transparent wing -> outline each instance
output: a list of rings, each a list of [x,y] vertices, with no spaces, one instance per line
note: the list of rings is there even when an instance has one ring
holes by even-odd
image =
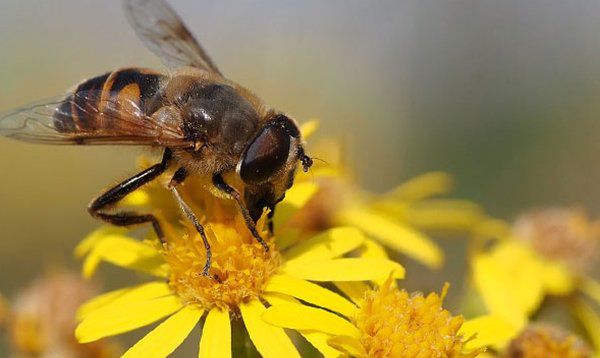
[[[184,66],[191,66],[220,74],[218,68],[182,22],[180,18],[168,4],[161,0],[124,0],[124,7],[128,20],[136,33],[150,50],[162,59],[166,66],[173,69]]]
[[[184,134],[178,124],[173,122],[160,122],[152,117],[146,116],[136,101],[118,96],[108,96],[102,99],[100,91],[81,91],[64,98],[54,98],[29,105],[0,115],[0,135],[23,141],[52,144],[103,144],[142,145],[180,147],[192,146],[192,143],[184,139]]]

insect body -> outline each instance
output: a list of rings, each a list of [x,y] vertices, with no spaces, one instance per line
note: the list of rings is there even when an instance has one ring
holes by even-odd
[[[129,212],[109,212],[110,207],[134,190],[156,178],[170,167],[177,168],[169,186],[185,215],[191,220],[202,237],[207,251],[207,259],[203,274],[208,274],[210,266],[210,246],[203,229],[195,215],[179,194],[177,187],[190,175],[200,176],[212,185],[214,192],[236,201],[249,229],[257,240],[268,250],[268,246],[256,231],[255,224],[265,208],[273,209],[292,185],[297,164],[301,163],[305,171],[312,165],[312,160],[304,152],[301,135],[295,121],[284,114],[268,108],[257,96],[241,86],[225,78],[169,6],[161,0],[125,0],[125,9],[133,28],[150,50],[159,55],[169,69],[168,74],[141,68],[121,69],[84,81],[72,93],[55,101],[48,101],[21,108],[0,117],[0,134],[20,140],[53,144],[94,144],[143,145],[165,148],[161,162],[124,181],[98,197],[89,206],[90,215],[116,225],[125,226],[151,222],[159,238],[163,241],[163,233],[154,215]],[[226,182],[224,178],[232,173],[244,186],[240,190]]]

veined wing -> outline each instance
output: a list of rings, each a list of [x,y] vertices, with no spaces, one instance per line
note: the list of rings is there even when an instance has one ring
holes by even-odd
[[[159,121],[153,117],[146,115],[136,100],[125,96],[104,96],[100,90],[77,91],[67,97],[55,98],[28,105],[0,115],[0,135],[24,141],[52,144],[109,144],[165,146],[176,147],[191,146],[194,145],[185,139],[182,130],[176,123]]]
[[[128,20],[138,36],[153,53],[160,57],[167,67],[174,69],[184,66],[191,66],[219,74],[220,72],[212,60],[183,23],[181,19],[169,5],[162,0],[124,0],[124,7]]]

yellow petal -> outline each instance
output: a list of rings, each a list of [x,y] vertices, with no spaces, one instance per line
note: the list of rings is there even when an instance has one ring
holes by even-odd
[[[277,305],[282,304],[293,303],[300,304],[300,301],[291,296],[284,294],[276,292],[264,292],[261,296],[261,298],[265,300],[271,305]]]
[[[299,208],[303,206],[309,201],[319,188],[317,184],[308,182],[301,182],[303,183],[298,183],[288,190],[285,197],[279,204],[277,208],[279,209],[280,205],[284,204],[285,205],[297,208]]]
[[[277,205],[273,220],[275,228],[279,231],[280,228],[284,227],[290,218],[311,199],[318,189],[317,183],[312,182],[302,182],[294,184],[286,193],[284,200]]]
[[[142,206],[150,204],[150,194],[146,191],[142,189],[139,189],[129,194],[124,198],[120,201],[120,205],[131,206]]]
[[[487,352],[483,352],[476,356],[478,358],[498,358],[497,355],[497,354]]]
[[[300,129],[303,139],[306,140],[311,137],[318,128],[320,123],[319,124],[319,120],[313,119],[308,121],[301,124]]]
[[[383,278],[387,278],[392,271],[395,278],[404,278],[404,268],[396,262],[388,260],[360,258],[342,258],[331,260],[317,260],[306,263],[302,262],[292,263],[286,263],[282,268],[282,272],[291,276],[312,281],[362,281],[377,280]]]
[[[467,351],[489,346],[496,348],[501,347],[517,335],[523,327],[518,327],[512,324],[508,321],[500,316],[494,315],[486,315],[465,321],[461,327],[460,333],[466,338],[471,338],[467,343],[465,347]]]
[[[327,339],[329,336],[320,332],[306,331],[298,331],[301,335],[317,349],[325,358],[334,357],[339,357],[339,353],[327,344]],[[301,302],[292,297],[284,294],[272,292],[265,292],[261,297],[267,300],[268,303],[272,306],[284,304],[299,304]]]
[[[372,240],[365,240],[362,249],[361,247],[360,257],[364,258],[381,259],[389,259],[388,255],[384,248],[379,244]]]
[[[331,336],[327,334],[319,332],[307,332],[301,331],[302,336],[310,343],[326,358],[336,358],[340,357],[340,352],[332,347],[328,342],[328,340]]]
[[[216,308],[214,308],[208,313],[203,327],[199,350],[199,357],[204,358],[231,358],[231,324],[229,314],[227,311]]]
[[[338,294],[317,285],[298,278],[282,275],[273,275],[267,284],[264,291],[272,291],[290,295],[312,304],[340,313],[346,316],[352,316],[356,310],[356,306]]]
[[[355,249],[363,243],[365,238],[361,231],[352,227],[337,227],[325,231],[313,237],[303,241],[293,247],[284,254],[287,261],[298,260],[304,260],[327,259],[340,256]]]
[[[325,166],[314,167],[307,173],[301,173],[298,175],[303,175],[309,178],[327,178],[338,179],[344,176],[345,172],[340,168],[332,166],[327,166],[323,165]],[[328,160],[329,163],[333,162],[334,163],[340,160],[338,159]]]
[[[544,282],[543,269],[533,253],[526,247],[511,240],[499,244],[488,253],[480,253],[475,256],[472,263],[474,280],[479,293],[483,299],[486,306],[491,313],[499,315],[507,319],[514,325],[518,327],[524,324],[528,316],[538,308],[544,295]]]
[[[140,340],[125,353],[121,358],[136,358],[140,357],[149,358],[162,358],[166,357],[174,351],[185,339],[201,318],[203,311],[188,305],[167,319]]]
[[[582,300],[574,300],[572,304],[573,312],[585,329],[594,347],[597,354],[600,354],[600,317],[596,311]]]
[[[368,285],[362,282],[358,281],[340,281],[338,282],[334,282],[335,286],[339,289],[349,298],[355,303],[359,304],[364,298],[365,294],[369,289]]]
[[[378,243],[372,240],[368,239],[363,244],[360,251],[359,256],[363,258],[378,259],[383,259],[387,260],[389,257],[384,247]],[[373,281],[378,285],[381,285],[385,283],[388,277],[382,277]],[[397,287],[396,281],[394,280],[389,284],[393,287]]]
[[[97,242],[106,237],[114,235],[124,235],[127,233],[127,229],[121,227],[109,226],[104,226],[95,230],[87,236],[77,245],[75,249],[75,253],[76,257],[82,257],[86,255],[97,243]]]
[[[328,311],[321,309],[298,304],[280,304],[282,305],[270,306],[262,316],[265,321],[276,326],[303,331],[313,331],[337,335],[346,335],[358,337],[359,333],[358,329],[348,321]]]
[[[280,251],[284,251],[285,249],[293,246],[299,242],[302,238],[301,236],[302,232],[301,230],[293,227],[286,227],[285,229],[281,230],[276,229],[277,233],[275,239],[276,245]]]
[[[243,320],[249,335],[254,345],[260,354],[265,358],[300,357],[300,356],[294,345],[283,329],[270,325],[261,318],[266,309],[258,300],[254,300],[240,305],[240,309]]]
[[[404,219],[409,223],[415,226],[429,230],[470,230],[480,223],[484,217],[484,213],[480,206],[468,201],[463,200],[441,199],[423,201],[406,207]]]
[[[124,288],[105,293],[95,297],[87,301],[80,306],[77,311],[76,317],[77,321],[81,321],[88,313],[97,309],[110,303],[130,290],[132,288]]]
[[[549,294],[560,296],[561,295],[567,295],[573,292],[576,284],[575,279],[570,270],[566,266],[559,262],[544,260],[542,260],[541,265],[543,273],[543,277],[546,289]]]
[[[336,348],[339,351],[343,352],[347,355],[351,357],[367,357],[367,353],[362,345],[358,339],[348,336],[337,336],[331,337],[328,341],[329,345]]]
[[[489,240],[495,239],[498,240],[504,240],[511,235],[511,228],[509,224],[504,221],[497,219],[491,219],[487,218],[489,219],[485,219],[474,228],[473,232],[473,236],[479,243],[483,243]]]
[[[75,334],[80,343],[88,343],[106,337],[133,330],[137,328],[145,326],[154,322],[177,311],[182,308],[179,298],[172,296],[168,296],[136,303],[130,302],[126,302],[122,304],[114,304],[103,307],[89,313],[77,327]]]
[[[340,213],[337,219],[348,225],[356,226],[368,235],[393,249],[405,254],[426,265],[431,268],[438,268],[442,266],[444,258],[443,253],[439,247],[424,235],[413,229],[397,221],[393,221],[374,212],[367,208],[356,208],[348,209]]]
[[[451,176],[443,172],[430,172],[418,176],[400,185],[384,196],[389,197],[391,196],[399,200],[408,201],[416,201],[439,194],[444,194],[450,191],[454,184]]]
[[[161,277],[165,277],[164,259],[157,250],[146,244],[130,238],[126,236],[111,235],[105,237],[98,241],[86,257],[83,267],[83,272],[85,277],[90,277],[95,271],[100,263],[104,261],[123,267],[145,272]]]
[[[591,278],[588,277],[583,279],[583,281],[581,285],[581,289],[586,295],[592,299],[598,304],[600,304],[600,283],[595,280]]]
[[[378,243],[372,240],[365,240],[360,252],[360,257],[371,259],[382,259],[386,260],[390,258],[387,253],[383,247]],[[379,278],[372,280],[379,286],[385,284],[389,277],[389,276]],[[396,280],[392,280],[388,285],[391,287],[397,287]]]
[[[84,318],[90,313],[102,307],[113,305],[131,304],[134,305],[140,302],[146,301],[165,296],[171,295],[171,292],[167,284],[163,282],[152,282],[113,291],[98,296],[89,300],[79,307],[77,314],[78,321]]]

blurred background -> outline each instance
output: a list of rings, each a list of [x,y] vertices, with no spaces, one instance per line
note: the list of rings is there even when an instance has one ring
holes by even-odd
[[[172,4],[217,63],[224,74],[257,92],[266,102],[302,120],[321,118],[322,132],[345,139],[350,160],[362,185],[379,193],[415,175],[432,170],[444,170],[454,175],[457,183],[456,195],[474,200],[496,216],[509,219],[526,207],[554,204],[582,204],[595,216],[600,215],[600,167],[597,163],[600,146],[600,1],[521,0],[491,1],[469,0],[440,1],[418,0],[394,1],[232,1],[228,2],[171,0]],[[84,207],[99,191],[135,172],[138,149],[35,146],[0,138],[0,291],[8,295],[45,268],[71,259],[73,245],[99,224],[89,217]],[[61,94],[79,81],[123,66],[161,67],[160,63],[137,39],[124,18],[120,1],[63,0],[45,1],[1,0],[0,5],[0,111]],[[117,274],[108,285],[119,285]]]

